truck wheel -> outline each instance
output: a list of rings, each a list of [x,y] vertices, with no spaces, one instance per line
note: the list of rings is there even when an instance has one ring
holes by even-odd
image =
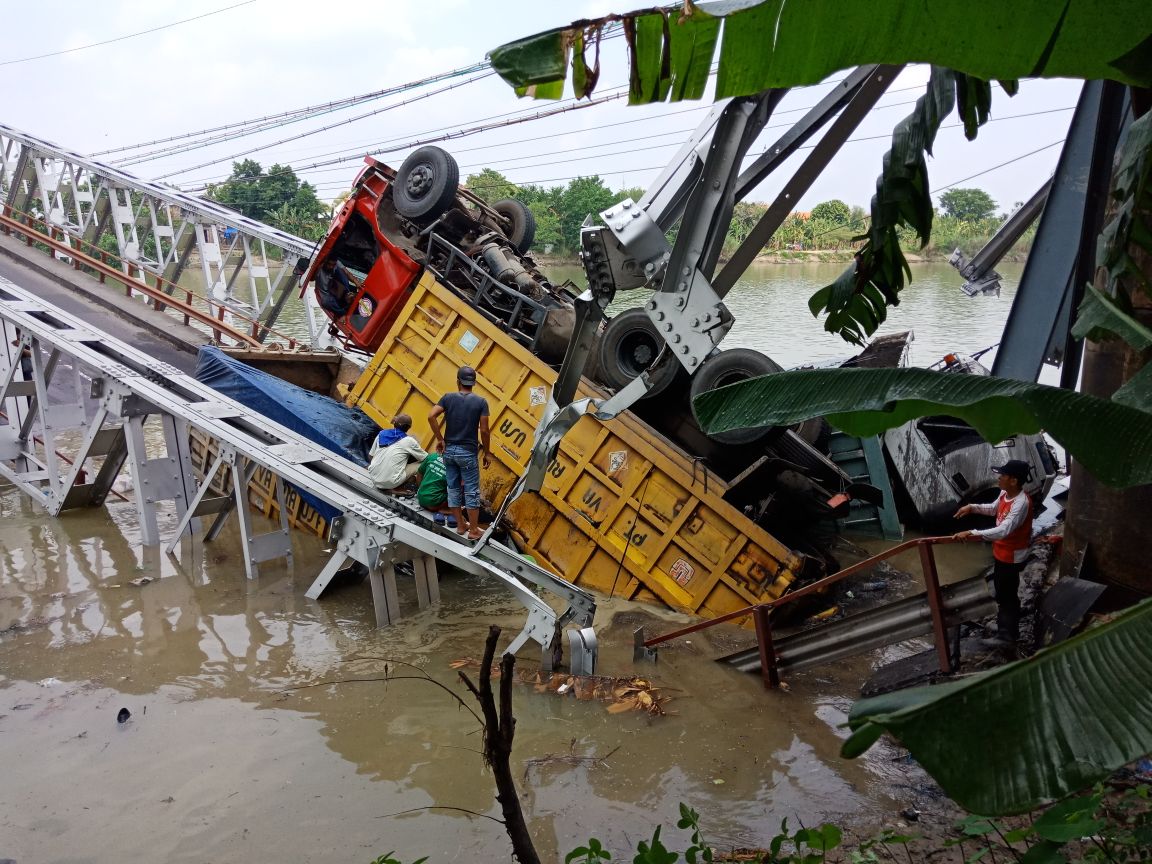
[[[392,187],[395,209],[399,214],[408,218],[430,221],[438,217],[454,204],[459,186],[459,167],[454,158],[445,150],[431,145],[418,149],[407,157],[398,170]]]
[[[735,348],[719,352],[706,359],[701,367],[692,377],[691,400],[706,392],[735,383],[768,374],[783,371],[781,367],[767,356],[755,350],[743,348]],[[751,444],[772,436],[775,429],[759,427],[709,434],[710,438],[721,443],[739,445]],[[699,424],[694,405],[693,415]]]
[[[657,358],[665,344],[654,324],[643,309],[636,308],[619,313],[610,320],[600,338],[597,354],[600,381],[615,390],[620,390],[650,367]],[[673,359],[651,373],[651,388],[645,398],[651,398],[663,392],[673,382],[680,367]]]
[[[516,199],[504,199],[493,204],[492,208],[502,216],[511,222],[511,229],[506,235],[518,252],[526,255],[534,242],[536,231],[536,221],[534,215],[527,205]]]

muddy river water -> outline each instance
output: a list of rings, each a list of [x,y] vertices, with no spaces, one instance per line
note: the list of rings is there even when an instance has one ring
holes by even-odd
[[[523,623],[522,608],[497,586],[474,577],[445,573],[440,606],[417,612],[412,587],[402,582],[406,618],[388,630],[374,630],[367,586],[353,585],[311,602],[303,594],[325,558],[321,541],[298,534],[293,567],[270,561],[252,583],[244,578],[237,537],[227,529],[214,544],[186,543],[176,559],[142,546],[133,505],[111,499],[108,508],[49,518],[11,486],[0,485],[0,857],[22,862],[185,861],[366,861],[394,849],[404,861],[428,854],[431,861],[508,861],[510,848],[500,825],[467,812],[498,816],[491,776],[483,766],[476,720],[441,689],[415,677],[427,674],[466,698],[451,662],[481,654],[488,625],[502,625],[507,640]],[[670,832],[682,800],[702,812],[708,837],[719,846],[759,846],[772,836],[784,816],[879,826],[923,795],[923,777],[886,747],[852,762],[838,757],[845,712],[877,658],[863,657],[792,677],[788,692],[764,692],[758,679],[719,666],[711,658],[748,642],[748,633],[730,630],[663,650],[658,665],[632,666],[632,628],[643,622],[655,633],[689,618],[603,597],[597,618],[602,674],[648,676],[673,697],[667,716],[609,712],[605,706],[517,685],[514,696],[518,722],[514,757],[530,826],[546,861],[596,835],[620,856],[660,820]],[[944,569],[954,576],[969,576],[983,560],[979,549],[941,549]],[[973,350],[995,341],[1002,317],[976,336],[949,347]],[[537,658],[526,648],[520,664],[531,668]],[[404,678],[383,682],[383,678],[386,665]],[[600,760],[546,760],[559,754]],[[804,292],[789,303],[803,309]]]

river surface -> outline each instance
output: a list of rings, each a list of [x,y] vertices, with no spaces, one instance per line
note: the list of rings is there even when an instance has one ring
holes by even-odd
[[[508,861],[510,849],[500,826],[464,810],[497,817],[493,785],[480,756],[476,721],[442,689],[419,679],[347,681],[424,673],[469,701],[450,663],[481,654],[488,625],[499,624],[509,639],[523,624],[523,610],[502,589],[476,577],[443,573],[441,606],[417,612],[411,584],[400,583],[407,617],[386,630],[375,630],[367,586],[349,586],[314,602],[303,596],[326,557],[320,540],[296,534],[294,568],[270,561],[252,583],[244,578],[238,539],[229,526],[213,544],[186,543],[176,558],[142,547],[133,504],[112,499],[106,509],[48,517],[11,486],[0,485],[0,856],[21,862],[186,861],[367,861],[394,848],[405,861],[428,854],[431,861]],[[711,659],[748,642],[746,631],[718,631],[662,651],[658,665],[632,665],[632,629],[642,622],[654,633],[690,620],[682,616],[604,597],[597,622],[602,674],[648,676],[674,698],[665,717],[609,712],[607,706],[517,685],[514,761],[530,826],[546,861],[596,835],[622,856],[659,821],[672,834],[680,801],[701,811],[707,835],[718,847],[764,845],[785,817],[811,824],[827,819],[876,827],[924,798],[923,776],[882,747],[853,762],[838,757],[845,711],[878,658],[864,657],[791,677],[789,690],[766,693],[756,678],[729,671]],[[840,271],[840,264],[755,267],[728,299],[738,322],[727,343],[759,348],[787,367],[853,353],[806,312],[807,296]],[[966,299],[950,267],[916,266],[915,282],[884,330],[916,329],[915,361],[926,366],[948,350],[977,350],[997,340],[1015,283],[1000,298]],[[942,548],[942,569],[952,578],[970,575],[982,561],[979,549]],[[524,649],[520,665],[534,666],[533,651]],[[547,761],[551,755],[594,758]],[[160,534],[174,526],[169,512]]]

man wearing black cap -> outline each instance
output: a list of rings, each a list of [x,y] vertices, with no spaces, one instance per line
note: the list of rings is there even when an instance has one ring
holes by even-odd
[[[998,610],[997,621],[997,639],[1015,644],[1019,637],[1020,602],[1018,593],[1019,579],[1031,540],[1032,524],[1032,505],[1029,496],[1022,491],[1031,473],[1030,465],[1022,460],[1010,460],[1003,465],[992,468],[998,475],[998,483],[1001,493],[995,502],[988,504],[970,504],[962,506],[955,514],[956,519],[970,514],[995,515],[996,527],[986,529],[962,531],[953,536],[958,539],[976,538],[993,541],[994,568],[993,579]]]
[[[483,466],[489,468],[490,456],[489,406],[485,398],[471,392],[476,382],[476,371],[470,366],[461,366],[457,373],[458,392],[443,395],[430,412],[429,420],[436,442],[436,449],[442,453],[447,485],[447,504],[456,520],[456,532],[473,540],[479,539],[482,533],[479,527],[480,494],[479,487],[479,451],[483,451]],[[467,508],[468,520],[462,519],[461,504]],[[442,430],[440,417],[444,416]]]

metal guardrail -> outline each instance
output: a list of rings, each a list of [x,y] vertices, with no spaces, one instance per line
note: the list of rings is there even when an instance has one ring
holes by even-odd
[[[535,350],[545,323],[548,310],[546,306],[510,286],[500,282],[478,265],[464,252],[436,233],[429,233],[427,240],[428,269],[434,273],[439,281],[458,294],[479,312],[506,331],[531,351]],[[531,311],[529,318],[533,325],[533,332],[526,332],[515,326],[527,309]],[[464,279],[476,294],[471,299],[463,295],[461,287],[454,283],[452,276],[458,276]],[[439,268],[430,262],[436,250],[447,257]],[[511,303],[504,302],[506,297]]]
[[[648,651],[665,642],[707,629],[719,624],[749,617],[753,618],[757,636],[759,666],[766,689],[778,687],[781,681],[780,673],[784,665],[775,645],[775,635],[769,615],[773,609],[825,590],[851,576],[870,569],[881,562],[914,548],[919,550],[922,574],[931,622],[931,631],[941,670],[945,672],[953,672],[953,659],[947,643],[947,610],[945,606],[945,592],[941,587],[933,549],[936,545],[963,542],[950,536],[922,538],[906,541],[770,602],[748,606],[733,612],[638,642],[637,652]],[[959,600],[970,602],[966,595]],[[805,665],[813,665],[809,659]]]
[[[69,260],[76,271],[85,267],[95,272],[100,283],[105,284],[110,279],[123,283],[127,296],[137,293],[146,296],[155,310],[172,312],[181,317],[187,327],[193,320],[210,329],[216,341],[221,341],[221,336],[227,336],[241,346],[260,347],[269,334],[283,339],[291,350],[297,347],[297,339],[271,329],[227,304],[215,301],[153,273],[148,273],[157,284],[153,285],[129,271],[139,268],[113,254],[78,238],[62,239],[56,235],[62,231],[34,215],[4,208],[22,217],[24,221],[0,212],[0,231],[6,235],[20,235],[29,247],[39,243],[49,247],[57,258]],[[248,325],[247,333],[227,323],[227,316]],[[119,260],[122,270],[110,265],[108,259]],[[92,250],[91,255],[71,244],[79,244]]]

